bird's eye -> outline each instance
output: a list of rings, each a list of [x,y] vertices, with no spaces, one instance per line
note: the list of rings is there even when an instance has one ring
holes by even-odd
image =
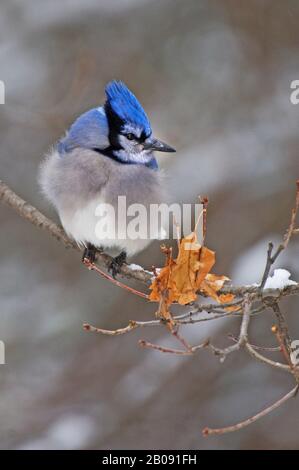
[[[134,140],[134,135],[132,133],[128,133],[127,135],[126,133],[126,138],[129,140]]]

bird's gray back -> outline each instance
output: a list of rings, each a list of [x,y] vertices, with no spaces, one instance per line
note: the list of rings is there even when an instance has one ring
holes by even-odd
[[[147,205],[151,203],[160,203],[165,201],[161,174],[148,168],[143,165],[123,164],[92,150],[77,148],[61,157],[56,150],[46,158],[41,167],[40,176],[41,187],[50,201],[59,209],[59,206],[81,207],[97,196],[105,194],[105,201],[114,205],[117,203],[117,196],[122,195],[127,197],[127,205],[135,203]]]

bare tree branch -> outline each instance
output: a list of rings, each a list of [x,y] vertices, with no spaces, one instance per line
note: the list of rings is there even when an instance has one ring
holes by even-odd
[[[76,243],[67,236],[63,228],[48,218],[37,209],[23,199],[12,190],[7,184],[0,180],[0,200],[11,208],[21,217],[25,219],[35,226],[45,231],[62,243],[67,248],[71,248],[77,251],[81,251]],[[121,267],[120,274],[124,277],[138,281],[148,286],[152,282],[153,273],[143,268],[137,270],[130,268],[130,265],[125,264]],[[242,286],[238,287],[228,286],[224,286],[219,293],[224,294],[230,293],[241,297],[248,293],[256,294],[259,298],[262,294],[259,292],[260,286]],[[273,296],[279,298],[282,296],[290,295],[299,293],[299,283],[296,285],[288,286],[283,289],[267,289],[263,291],[263,296]],[[108,254],[101,252],[97,252],[97,261],[99,265],[107,269],[113,259]]]
[[[59,241],[63,243],[66,248],[70,248],[81,251],[77,244],[67,236],[62,227],[45,216],[38,210],[15,193],[10,187],[0,180],[0,200],[18,213],[18,215],[25,219],[35,226],[47,232]],[[121,274],[125,277],[130,278],[148,285],[151,280],[152,274],[144,269],[138,270],[133,270],[126,264],[121,267]],[[108,268],[112,261],[112,257],[105,253],[99,252],[97,254],[97,262],[103,267]]]
[[[208,427],[204,428],[202,432],[204,436],[219,434],[223,434],[236,431],[241,429],[249,425],[270,413],[288,400],[296,395],[298,391],[299,386],[297,384],[293,389],[277,401],[271,405],[255,415],[243,421],[231,426],[220,428],[210,428]]]

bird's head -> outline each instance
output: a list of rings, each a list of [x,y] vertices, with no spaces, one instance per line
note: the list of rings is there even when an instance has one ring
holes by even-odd
[[[125,84],[119,81],[111,81],[106,87],[106,101],[104,106],[92,109],[81,115],[72,125],[64,138],[59,141],[58,146],[58,150],[60,154],[71,151],[75,148],[84,148],[94,150],[124,163],[137,163],[146,165],[153,169],[157,168],[157,163],[153,154],[154,151],[168,152],[176,152],[173,148],[153,137],[150,123],[146,114],[141,105],[131,91],[127,88]]]
[[[107,99],[104,107],[108,123],[110,148],[111,153],[118,159],[126,163],[134,163],[149,164],[153,158],[153,151],[170,152],[175,152],[175,149],[153,137],[150,122],[146,114],[138,100],[122,81],[113,81],[107,84],[105,91]]]

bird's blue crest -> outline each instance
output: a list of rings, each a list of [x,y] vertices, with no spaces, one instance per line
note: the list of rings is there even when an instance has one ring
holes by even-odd
[[[111,109],[113,113],[117,115],[120,120],[125,124],[131,124],[141,129],[147,137],[151,135],[152,132],[150,122],[140,103],[134,95],[122,81],[112,81],[107,84],[105,89],[108,105]]]

